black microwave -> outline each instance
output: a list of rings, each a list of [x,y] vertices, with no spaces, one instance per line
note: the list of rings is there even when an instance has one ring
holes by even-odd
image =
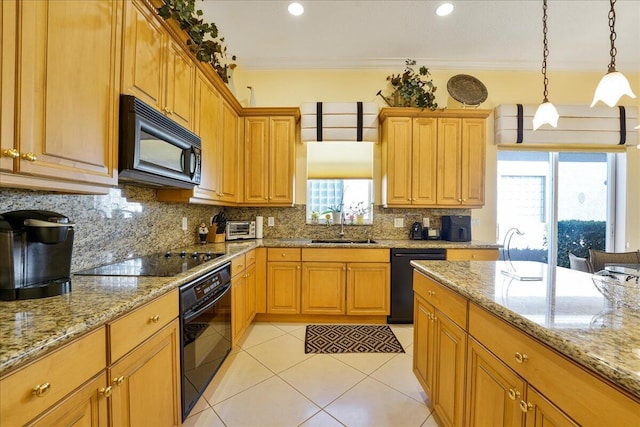
[[[201,141],[198,136],[135,97],[130,95],[121,95],[120,102],[119,147],[119,182],[123,182],[145,186],[168,188],[190,188],[201,183]]]

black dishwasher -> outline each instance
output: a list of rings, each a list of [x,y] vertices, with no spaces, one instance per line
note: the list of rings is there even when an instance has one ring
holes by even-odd
[[[412,282],[413,268],[409,262],[413,260],[440,260],[444,261],[446,257],[446,253],[445,249],[430,248],[424,249],[417,249],[400,248],[396,249],[391,249],[391,305],[390,316],[387,317],[387,323],[413,323],[413,295]]]

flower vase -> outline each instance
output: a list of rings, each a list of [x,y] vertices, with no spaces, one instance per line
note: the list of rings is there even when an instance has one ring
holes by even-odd
[[[363,214],[360,214],[356,215],[356,223],[359,225],[363,225],[364,223],[364,216]]]
[[[233,78],[234,68],[235,70],[235,64],[231,64],[233,65],[229,67],[227,74],[228,76],[228,80],[227,85],[233,95],[237,97],[236,89],[235,86]]]
[[[340,222],[341,216],[341,212],[332,212],[332,219],[334,224],[340,224],[341,220]]]

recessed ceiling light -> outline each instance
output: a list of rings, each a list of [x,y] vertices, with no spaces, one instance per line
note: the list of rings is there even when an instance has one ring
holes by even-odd
[[[303,5],[297,2],[293,2],[288,5],[288,10],[290,14],[294,16],[298,16],[304,13],[304,9]]]
[[[450,14],[451,14],[454,9],[454,5],[451,3],[445,2],[447,3],[443,3],[436,8],[435,13],[439,16],[446,16]]]

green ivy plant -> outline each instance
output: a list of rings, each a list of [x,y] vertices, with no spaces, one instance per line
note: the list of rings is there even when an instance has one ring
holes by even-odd
[[[413,68],[417,65],[415,60],[407,59],[404,72],[400,74],[387,76],[386,80],[389,82],[392,91],[389,97],[382,96],[382,90],[378,91],[377,95],[382,97],[390,107],[418,107],[423,109],[428,108],[433,111],[438,108],[434,93],[438,89],[433,84],[432,80],[426,80],[431,75],[427,67],[421,66],[417,71]]]
[[[228,84],[229,78],[228,71],[230,67],[231,63],[227,63],[227,48],[224,42],[224,37],[219,37],[218,28],[214,23],[207,23],[202,20],[203,12],[195,7],[195,0],[163,0],[163,4],[158,10],[159,16],[166,20],[173,18],[179,23],[181,29],[185,31],[188,35],[187,45],[191,51],[199,61],[211,64],[214,69],[224,82]],[[230,60],[235,62],[236,58],[233,54]]]

